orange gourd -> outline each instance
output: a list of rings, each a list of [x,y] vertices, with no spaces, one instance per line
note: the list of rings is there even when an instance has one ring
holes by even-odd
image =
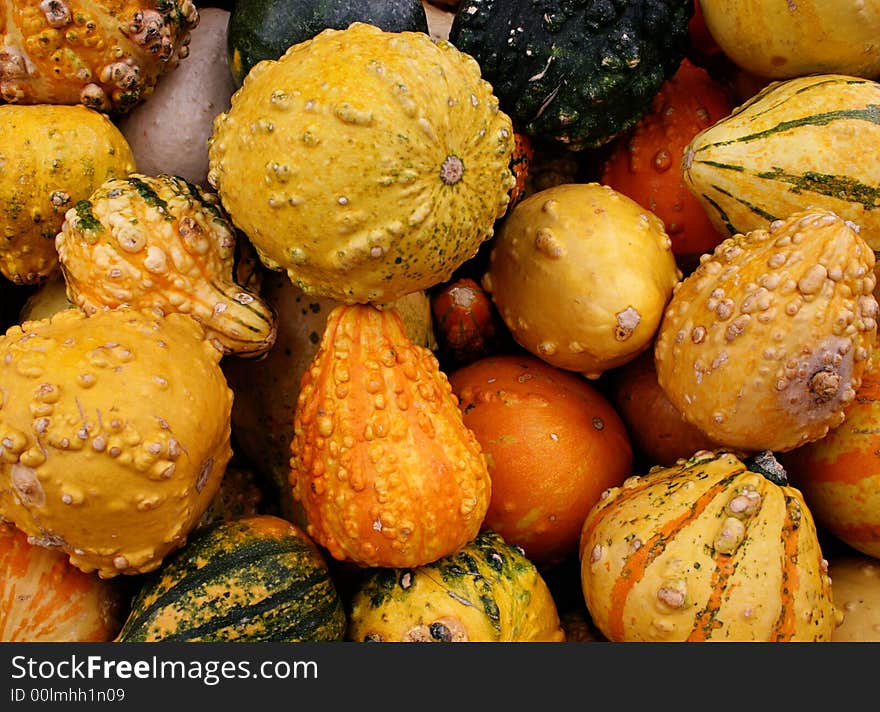
[[[440,359],[455,368],[489,355],[499,348],[504,327],[488,293],[470,277],[462,277],[440,287],[431,297],[431,307]]]
[[[719,446],[695,426],[687,422],[672,404],[660,386],[658,381],[652,351],[646,351],[634,360],[615,370],[610,374],[609,395],[618,412],[628,427],[634,445],[642,456],[647,458],[650,465],[673,466],[679,458],[688,458],[699,450],[710,450]]]
[[[0,642],[110,642],[121,626],[121,593],[114,583],[83,572],[70,564],[63,552],[28,543],[28,535],[10,525],[0,522]]]
[[[709,252],[725,237],[714,228],[701,204],[685,185],[680,167],[685,147],[696,134],[729,114],[735,106],[725,86],[711,77],[705,69],[685,59],[675,74],[665,82],[653,100],[650,110],[627,136],[619,138],[602,166],[601,182],[628,196],[663,220],[666,231],[672,242],[672,250],[678,259],[692,261],[702,253]]]
[[[321,344],[303,378],[294,418],[290,480],[294,499],[302,505],[309,535],[335,558],[367,567],[417,567],[452,553],[478,534],[490,499],[490,481],[485,458],[473,433],[466,428],[448,380],[432,351],[409,340],[398,311],[366,305],[339,305],[329,314]]]
[[[493,491],[484,525],[503,535],[505,541],[522,547],[529,558],[544,569],[576,554],[579,535],[583,520],[604,489],[620,484],[630,473],[633,453],[624,423],[598,388],[581,376],[551,366],[534,356],[502,355],[482,358],[449,374],[454,393],[459,397],[465,425],[473,431],[487,455]]]

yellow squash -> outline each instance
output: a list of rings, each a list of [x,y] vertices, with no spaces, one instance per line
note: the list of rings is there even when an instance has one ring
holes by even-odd
[[[251,239],[267,266],[285,270],[295,284],[308,293],[348,302],[385,303],[444,281],[491,236],[494,222],[504,214],[515,179],[509,167],[514,145],[512,125],[473,58],[421,32],[385,32],[370,24],[354,23],[344,30],[327,29],[312,39],[292,46],[279,60],[265,60],[254,67],[232,99],[230,109],[216,117],[209,147],[209,178],[236,225]]]
[[[231,392],[218,365],[222,353],[204,338],[204,329],[191,317],[177,313],[162,317],[153,312],[124,309],[101,311],[89,317],[77,309],[65,309],[47,319],[30,321],[10,328],[0,340],[0,518],[13,522],[34,544],[62,550],[76,567],[108,578],[120,574],[139,574],[156,568],[167,553],[181,545],[211,503],[231,455],[230,436]]]
[[[62,225],[67,211],[86,198],[106,179],[125,176],[136,169],[133,154],[124,136],[105,115],[82,106],[56,106],[47,104],[32,106],[0,105],[0,270],[1,275],[18,284],[35,284],[44,281],[59,266],[54,240]]]

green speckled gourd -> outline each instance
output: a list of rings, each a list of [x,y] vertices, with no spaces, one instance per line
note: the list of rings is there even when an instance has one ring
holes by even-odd
[[[785,470],[768,450],[746,460],[731,451],[701,451],[671,467],[654,466],[646,475],[630,477],[621,486],[608,489],[587,516],[581,533],[580,550],[582,591],[593,623],[612,642],[828,642],[842,617],[833,600],[827,561],[823,557],[814,520],[799,490],[789,486]]]
[[[178,312],[188,314],[204,325],[209,339],[224,353],[242,357],[258,357],[270,350],[276,335],[275,311],[257,295],[234,281],[236,234],[215,193],[170,175],[151,176],[135,173],[105,181],[89,196],[70,209],[55,242],[70,301],[90,315],[99,310],[124,307],[157,308],[164,313]]]
[[[693,12],[693,0],[505,0],[461,0],[449,32],[449,41],[476,59],[499,98],[502,110],[511,116],[517,129],[544,143],[574,150],[599,147],[633,126],[646,111],[664,81],[675,73],[688,47],[688,24]]]
[[[357,642],[563,642],[564,636],[555,602],[546,583],[534,565],[519,548],[505,542],[499,534],[486,529],[460,550],[434,562],[413,569],[377,568],[365,570],[354,586],[347,638]]]
[[[105,115],[82,106],[47,105],[0,105],[0,270],[1,274],[16,284],[39,284],[57,271],[58,261],[54,239],[61,227],[67,210],[86,197],[106,179],[124,176],[135,170],[135,162],[131,149],[122,133]]]
[[[253,515],[212,525],[192,535],[188,543],[156,571],[147,577],[132,602],[130,613],[115,642],[263,642],[339,641],[343,639],[347,622],[342,602],[323,555],[314,543],[295,524],[271,515]]]
[[[292,47],[277,61],[265,60],[253,68],[232,98],[230,109],[217,116],[209,143],[209,181],[217,190],[234,223],[250,238],[267,267],[286,270],[292,281],[305,292],[350,303],[385,303],[444,281],[490,237],[495,221],[504,214],[515,179],[510,167],[514,144],[513,128],[474,59],[444,40],[435,42],[423,32],[388,32],[358,21],[344,30],[328,29]]]

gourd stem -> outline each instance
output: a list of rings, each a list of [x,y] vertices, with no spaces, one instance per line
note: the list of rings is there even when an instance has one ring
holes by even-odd
[[[787,486],[789,483],[786,471],[776,458],[771,450],[765,450],[743,460],[748,470],[760,474],[772,482],[780,486]]]

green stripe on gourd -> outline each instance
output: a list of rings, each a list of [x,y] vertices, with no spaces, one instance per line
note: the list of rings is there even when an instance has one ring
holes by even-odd
[[[131,611],[117,638],[117,642],[151,641],[277,641],[284,642],[342,640],[346,624],[344,609],[322,554],[304,532],[285,520],[270,515],[257,515],[218,523],[192,536],[186,545],[147,578],[132,602]]]
[[[724,234],[745,233],[810,206],[825,208],[858,225],[862,237],[876,250],[880,248],[880,174],[875,162],[857,160],[857,156],[874,153],[880,144],[880,84],[870,80],[834,75],[815,75],[773,83],[728,116],[695,136],[686,150],[681,170],[686,184],[704,206],[715,227]]]

